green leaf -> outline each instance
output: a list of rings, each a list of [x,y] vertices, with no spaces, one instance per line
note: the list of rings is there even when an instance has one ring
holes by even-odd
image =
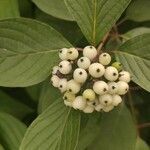
[[[56,18],[55,18],[51,16],[46,14],[38,9],[36,9],[35,14],[36,19],[40,21],[44,22],[48,24],[59,32],[70,42],[74,45],[77,46],[78,43],[80,43],[79,45],[82,46],[81,43],[83,40],[85,41],[84,44],[86,45],[87,42],[82,33],[76,22],[66,21]]]
[[[144,27],[138,27],[140,28],[135,28],[131,30],[124,34],[122,35],[126,38],[124,39],[130,39],[135,37],[146,33],[150,33],[150,28]]]
[[[18,0],[19,5],[20,15],[23,17],[33,17],[34,10],[33,9],[33,3],[29,0]]]
[[[24,89],[26,90],[28,94],[31,98],[33,101],[38,102],[39,97],[40,93],[39,93],[41,89],[42,83],[39,84],[27,87]]]
[[[65,4],[63,0],[41,0],[43,1],[39,0],[32,0],[37,6],[38,7],[43,11],[48,14],[54,16],[54,17],[66,20],[70,20],[72,21],[73,19],[71,15],[67,9]]]
[[[4,150],[3,146],[0,144],[0,150]]]
[[[75,150],[78,142],[79,131],[80,127],[80,113],[76,111],[71,110],[71,108],[67,109],[62,102],[61,98],[47,108],[31,125],[27,131],[20,148],[20,150],[35,150],[39,149],[44,150],[48,149],[51,150]]]
[[[39,114],[43,112],[47,107],[55,101],[61,96],[62,96],[59,90],[51,85],[51,83],[49,83],[46,79],[46,81],[43,85],[41,89],[39,98],[38,111]]]
[[[100,131],[100,127],[99,122],[100,124],[100,117],[102,116],[97,113],[94,114],[89,115],[88,113],[89,118],[87,123],[85,127],[80,131],[79,142],[77,148],[77,150],[85,150],[95,139]]]
[[[10,150],[18,150],[23,137],[26,130],[26,126],[21,122],[15,118],[8,114],[4,113],[0,113],[0,140],[2,143],[5,149]]]
[[[130,5],[127,10],[126,13],[126,19],[127,19],[139,22],[146,21],[150,20],[150,15],[149,11],[150,5],[150,1],[148,0],[134,0]]]
[[[18,1],[16,0],[1,0],[0,3],[0,19],[5,19],[10,18],[19,17],[19,16]]]
[[[135,150],[149,150],[150,149],[148,145],[140,138],[137,138],[137,141]]]
[[[114,51],[116,56],[117,60],[123,64],[125,70],[129,71],[130,72],[132,76],[132,80],[143,88],[148,91],[150,91],[150,84],[148,84],[150,81],[150,60],[150,52],[149,54],[150,48],[150,34],[144,34],[139,36],[138,36],[131,39],[126,42],[121,46],[118,49],[121,51]]]
[[[65,0],[66,3],[68,8],[80,27],[83,33],[89,42],[91,44],[96,45],[101,41],[104,36],[112,27],[121,15],[128,5],[130,1],[131,0],[81,0]]]
[[[57,32],[52,28],[42,23],[29,19],[12,19],[8,20],[0,21],[0,46],[1,50],[0,57],[0,86],[19,87],[23,87],[28,86],[39,83],[45,79],[49,76],[51,68],[58,59],[58,49],[65,47],[69,47],[72,45],[67,41]]]
[[[29,114],[33,112],[33,110],[26,105],[22,103],[11,97],[5,93],[1,91],[0,92],[0,112],[5,112],[10,114],[20,119],[22,119]]]
[[[123,104],[118,108],[116,108],[112,111],[108,113],[104,113],[101,117],[101,123],[99,124],[100,128],[100,131],[98,136],[96,137],[94,142],[89,146],[88,150],[113,150],[134,150],[136,141],[136,129],[133,123],[132,117],[131,116],[128,110],[124,104]]]

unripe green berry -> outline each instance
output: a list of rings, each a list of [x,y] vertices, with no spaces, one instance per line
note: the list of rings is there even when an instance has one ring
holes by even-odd
[[[91,89],[86,89],[83,93],[83,97],[88,101],[94,101],[96,97],[96,96],[95,92]]]
[[[122,69],[123,68],[121,63],[119,62],[114,62],[111,66],[115,67],[118,71],[121,71]]]

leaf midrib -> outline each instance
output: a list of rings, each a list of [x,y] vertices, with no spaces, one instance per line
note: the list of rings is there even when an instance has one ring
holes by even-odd
[[[137,55],[125,52],[119,51],[111,51],[115,53],[120,53],[125,55],[129,55],[131,57],[135,57],[139,59],[146,60],[144,61],[149,61],[149,60],[143,57],[140,57]]]
[[[54,50],[49,50],[36,52],[26,53],[15,53],[14,55],[8,56],[6,55],[5,57],[1,56],[3,57],[0,56],[0,60],[2,57],[2,59],[4,58],[17,57],[21,56],[20,57],[24,56],[28,56],[42,54],[51,53],[56,52],[59,50],[57,49],[52,49]],[[9,50],[8,49],[8,51],[9,51]],[[17,55],[18,56],[16,56],[16,55]]]

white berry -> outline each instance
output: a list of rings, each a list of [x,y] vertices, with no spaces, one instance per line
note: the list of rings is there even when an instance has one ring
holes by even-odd
[[[79,54],[77,49],[75,48],[70,48],[67,53],[67,59],[70,60],[74,60],[78,58]]]
[[[86,106],[86,100],[81,96],[77,96],[73,102],[72,107],[73,105],[74,110],[75,109],[83,110]]]
[[[80,57],[82,58],[78,59],[77,63],[78,67],[84,69],[88,69],[91,63],[90,59],[86,57]]]
[[[67,55],[68,49],[66,48],[61,48],[63,49],[59,50],[59,58],[62,60],[67,60]]]
[[[99,103],[98,99],[93,100],[95,101],[87,101],[87,105],[92,106],[95,108]]]
[[[86,81],[87,77],[87,73],[84,69],[80,68],[79,68],[75,69],[75,70],[73,74],[73,77],[76,82],[80,83],[84,83]]]
[[[88,101],[94,101],[96,97],[96,96],[95,92],[91,89],[86,89],[83,93],[83,97]]]
[[[107,106],[112,104],[112,96],[109,94],[104,94],[106,95],[99,96],[99,100],[100,104],[104,105],[102,106]]]
[[[112,105],[117,106],[122,102],[122,100],[121,96],[117,95],[113,95],[112,98],[113,100]]]
[[[58,87],[59,85],[60,78],[58,76],[54,75],[51,77],[52,86],[53,84],[54,87]]]
[[[118,79],[118,70],[114,67],[110,66],[106,68],[104,76],[107,80],[112,81],[114,81]]]
[[[122,81],[129,83],[131,79],[130,74],[129,72],[125,71],[121,71],[119,74],[119,80]]]
[[[105,69],[103,65],[99,63],[94,63],[90,65],[89,68],[89,73],[92,77],[97,78],[98,78],[104,75],[105,71]]]
[[[66,91],[67,89],[67,79],[63,78],[64,79],[60,79],[58,87],[59,89],[62,93]]]
[[[86,113],[92,113],[94,111],[94,107],[88,105],[84,108],[83,112]]]
[[[96,81],[93,86],[93,89],[95,93],[100,95],[105,94],[108,90],[108,86],[106,82],[102,81]]]
[[[99,57],[99,62],[103,65],[108,65],[111,61],[111,56],[107,53],[102,53]]]
[[[71,79],[73,80],[68,81],[67,85],[67,89],[70,93],[71,92],[75,94],[79,92],[81,87],[79,83],[78,84],[75,80]]]
[[[93,60],[97,55],[97,51],[95,47],[93,46],[86,46],[83,50],[83,56],[87,57],[91,60]]]
[[[59,68],[58,66],[54,66],[52,70],[52,74],[54,75],[58,72]]]
[[[64,104],[67,106],[72,107],[72,102],[65,100],[64,99]]]
[[[103,108],[104,106],[102,104],[98,104],[95,108],[96,111],[100,112]]]
[[[105,112],[109,112],[114,109],[114,106],[112,105],[108,105],[110,106],[103,107],[103,111]]]
[[[113,94],[117,93],[118,89],[118,84],[115,82],[109,82],[108,85],[108,92],[109,94]]]
[[[126,94],[129,88],[129,86],[126,82],[122,81],[118,81],[117,83],[118,87],[118,91],[117,94],[122,95]]]
[[[72,68],[71,63],[68,61],[64,60],[60,62],[59,65],[59,69],[60,73],[65,74],[69,74],[71,72]]]

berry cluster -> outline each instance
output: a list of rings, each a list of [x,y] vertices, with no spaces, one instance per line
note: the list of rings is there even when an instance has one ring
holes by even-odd
[[[51,80],[54,87],[57,87],[64,95],[63,97],[64,101],[64,105],[72,107],[75,109],[81,110],[86,113],[92,113],[94,110],[108,112],[112,110],[115,106],[119,105],[122,101],[121,95],[126,94],[129,88],[130,76],[129,72],[122,70],[122,66],[119,62],[115,62],[109,66],[111,62],[111,56],[107,53],[103,53],[99,54],[95,47],[91,46],[86,46],[83,51],[79,51],[75,48],[64,48],[59,51],[59,56],[61,60],[58,66],[54,66],[53,68]]]

